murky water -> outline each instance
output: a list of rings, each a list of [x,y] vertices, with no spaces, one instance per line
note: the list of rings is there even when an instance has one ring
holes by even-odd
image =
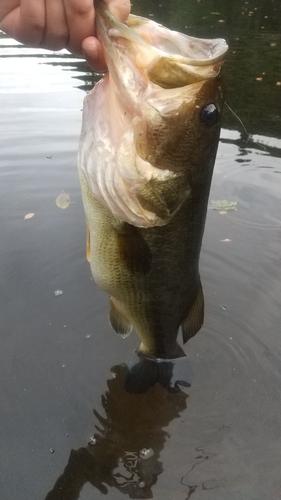
[[[134,13],[148,14],[170,26],[197,35],[227,37],[231,48],[227,65],[228,103],[241,118],[252,137],[248,141],[240,123],[226,110],[214,176],[201,258],[201,274],[206,302],[205,324],[200,333],[185,346],[187,358],[177,363],[153,366],[156,385],[139,395],[130,392],[134,386],[136,335],[124,340],[112,332],[107,322],[108,298],[94,285],[85,256],[85,227],[76,163],[83,97],[93,78],[84,62],[64,52],[53,54],[43,50],[30,50],[1,35],[0,43],[0,196],[1,348],[0,375],[1,379],[0,478],[2,500],[89,500],[107,497],[111,500],[127,497],[178,500],[281,500],[281,283],[280,266],[281,244],[281,193],[280,80],[280,18],[279,1],[235,2],[235,13],[222,1],[160,2],[152,8],[150,2],[134,2]],[[62,190],[70,196],[71,204],[63,211],[54,202]],[[235,211],[215,210],[211,200],[237,203]]]

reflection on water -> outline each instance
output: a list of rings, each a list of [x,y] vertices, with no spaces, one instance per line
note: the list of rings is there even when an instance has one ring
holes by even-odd
[[[47,495],[46,500],[77,500],[83,487],[88,482],[105,495],[108,491],[108,487],[112,487],[134,499],[153,498],[151,487],[156,483],[158,475],[164,471],[160,458],[160,454],[170,434],[164,429],[186,409],[187,395],[179,389],[177,383],[173,388],[170,386],[173,374],[173,363],[165,362],[157,363],[150,360],[140,360],[130,371],[126,365],[114,366],[111,371],[114,377],[107,381],[108,389],[102,397],[102,404],[105,416],[94,410],[98,423],[95,427],[99,431],[91,437],[87,447],[71,451],[68,463],[62,475],[57,481],[52,491]],[[147,372],[154,371],[154,382],[161,384],[149,389],[139,385],[141,378],[140,369],[147,381]],[[143,392],[135,395],[127,391],[129,385],[136,392]]]

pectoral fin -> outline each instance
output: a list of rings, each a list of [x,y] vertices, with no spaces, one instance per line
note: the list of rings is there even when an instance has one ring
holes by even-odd
[[[171,218],[179,209],[189,195],[191,190],[189,185],[185,185],[184,180],[179,176],[176,178],[172,179],[168,182],[165,180],[152,179],[141,188],[138,190],[137,197],[142,207],[154,213],[164,221],[168,223]]]
[[[203,292],[201,284],[200,284],[193,303],[186,317],[181,325],[182,331],[183,342],[185,343],[199,331],[203,324],[204,316],[204,299]]]
[[[152,258],[150,250],[146,242],[141,235],[137,229],[133,226],[124,222],[120,227],[116,228],[116,232],[117,244],[119,251],[120,257],[125,263],[128,269],[133,272],[140,272],[146,275],[149,271],[151,266],[151,258]]]
[[[132,330],[132,326],[128,321],[119,311],[116,306],[112,297],[110,297],[110,303],[109,320],[112,327],[115,331],[115,332],[119,334],[123,337],[127,337],[131,332]]]

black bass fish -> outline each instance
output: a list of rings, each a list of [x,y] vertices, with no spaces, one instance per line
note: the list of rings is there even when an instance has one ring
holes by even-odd
[[[84,100],[83,122],[78,159],[78,163],[87,227],[87,255],[95,281],[110,297],[110,324],[117,333],[126,337],[134,327],[142,342],[137,352],[153,358],[173,358],[184,356],[184,352],[177,342],[178,331],[181,326],[184,343],[198,332],[203,323],[204,301],[198,266],[209,192],[220,132],[220,125],[224,96],[220,73],[228,47],[223,39],[208,40],[195,38],[170,30],[146,18],[130,15],[126,23],[119,23],[100,2],[97,11],[97,33],[103,47],[109,71]]]

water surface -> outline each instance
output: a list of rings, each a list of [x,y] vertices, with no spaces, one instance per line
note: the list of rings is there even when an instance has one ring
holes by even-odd
[[[246,134],[239,121],[226,109],[214,175],[200,265],[206,304],[205,322],[201,331],[185,347],[187,359],[156,370],[157,385],[140,394],[129,393],[138,339],[135,333],[124,341],[110,329],[107,318],[108,298],[94,285],[85,256],[85,225],[76,165],[83,97],[96,79],[83,60],[67,54],[28,49],[1,34],[0,43],[0,180],[1,236],[0,240],[1,308],[0,324],[1,346],[0,375],[1,379],[0,478],[2,500],[75,500],[138,498],[181,500],[281,500],[281,337],[280,328],[281,284],[280,275],[281,229],[280,206],[281,201],[280,74],[280,7],[277,1],[226,2],[218,1],[162,1],[151,7],[151,2],[135,1],[134,11],[196,36],[225,37],[231,46],[225,72],[228,89],[227,102],[243,122],[250,136]],[[69,195],[72,203],[63,211],[54,202],[62,190]],[[236,211],[214,210],[212,201],[236,202]]]

